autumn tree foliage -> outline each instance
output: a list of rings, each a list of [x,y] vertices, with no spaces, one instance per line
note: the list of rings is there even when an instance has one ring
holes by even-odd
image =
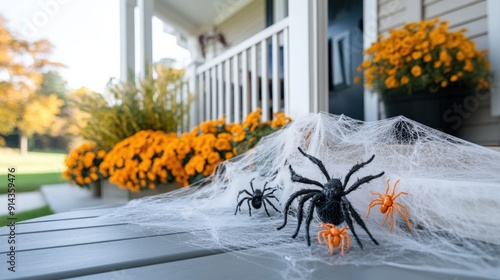
[[[48,58],[52,51],[52,45],[46,40],[41,40],[30,42],[20,38],[6,27],[6,20],[0,16],[0,118],[1,122],[0,129],[0,134],[8,135],[17,132],[20,136],[20,145],[22,154],[27,152],[27,139],[35,133],[42,134],[46,132],[55,121],[63,102],[54,94],[45,95],[38,92],[42,84],[44,70],[63,65],[51,62]]]

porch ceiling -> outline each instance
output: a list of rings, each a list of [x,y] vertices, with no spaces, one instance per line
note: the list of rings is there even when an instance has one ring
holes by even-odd
[[[157,11],[164,19],[182,26],[189,31],[199,31],[218,24],[232,15],[254,0],[181,0],[156,0]]]
[[[171,10],[173,12],[184,18],[198,27],[214,24],[214,20],[217,16],[217,12],[215,6],[216,1],[196,0],[159,0],[168,6]]]

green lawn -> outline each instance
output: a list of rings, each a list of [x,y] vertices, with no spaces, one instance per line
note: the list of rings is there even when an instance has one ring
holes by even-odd
[[[44,207],[40,208],[18,213],[14,216],[17,217],[16,223],[21,221],[35,218],[43,216],[50,215],[54,213],[48,206]],[[6,219],[10,216],[0,216],[0,227],[6,226],[11,222]]]
[[[0,175],[7,174],[9,167],[16,167],[16,174],[50,173],[61,173],[64,169],[64,160],[67,154],[63,153],[35,152],[28,152],[26,156],[21,156],[18,150],[4,148],[0,148]],[[1,180],[0,185],[2,185]]]
[[[61,175],[64,169],[64,160],[67,154],[58,152],[28,152],[26,156],[21,156],[18,150],[5,148],[0,148],[0,194],[7,193],[9,167],[15,167],[15,177],[16,193],[31,191],[35,191],[39,189],[41,185],[64,183],[68,180],[62,179]],[[52,214],[50,207],[46,206],[41,208],[15,214],[17,215],[18,221],[30,219]],[[0,216],[0,226],[7,226],[7,216]]]
[[[63,183],[67,183],[68,181],[62,178],[61,172],[56,172],[52,173],[46,173],[24,174],[19,174],[15,173],[15,179],[16,193],[23,192],[31,191],[35,191],[39,189],[41,185],[56,184]],[[8,179],[8,175],[0,175],[0,194],[4,194],[7,193]]]
[[[67,155],[63,153],[37,152],[28,152],[26,156],[21,156],[18,150],[6,148],[0,148],[0,194],[3,194],[7,192],[9,167],[15,167],[15,172],[13,173],[15,176],[16,192],[22,192],[38,190],[41,185],[63,183],[68,182],[60,177],[64,168],[64,159]]]

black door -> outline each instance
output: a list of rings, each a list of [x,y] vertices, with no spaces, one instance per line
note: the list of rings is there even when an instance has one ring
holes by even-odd
[[[335,114],[344,114],[354,119],[364,120],[363,86],[362,83],[354,83],[353,81],[356,76],[362,76],[355,69],[362,63],[363,57],[363,34],[362,30],[363,26],[363,0],[329,0],[328,7],[329,69],[329,82],[330,86],[329,99],[329,112]]]

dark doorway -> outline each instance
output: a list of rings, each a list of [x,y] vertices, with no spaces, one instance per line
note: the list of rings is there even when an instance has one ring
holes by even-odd
[[[338,115],[343,114],[355,119],[364,120],[364,112],[363,87],[362,83],[354,83],[354,78],[357,76],[361,77],[362,73],[356,71],[357,67],[362,63],[363,57],[363,0],[329,0],[328,5],[328,31],[329,53],[329,112]]]

